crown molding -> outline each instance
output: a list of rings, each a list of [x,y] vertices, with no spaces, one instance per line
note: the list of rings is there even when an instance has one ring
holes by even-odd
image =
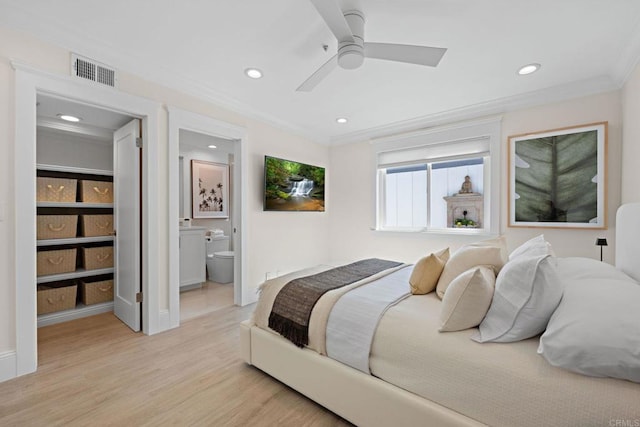
[[[620,89],[625,84],[640,61],[640,20],[634,28],[628,39],[628,42],[621,51],[617,61],[614,65],[612,72],[613,80]]]
[[[516,110],[573,99],[619,89],[618,85],[608,76],[601,76],[596,78],[580,81],[508,97],[500,98],[485,102],[431,114],[407,120],[392,123],[355,132],[332,138],[329,145],[341,145],[386,137],[396,134],[414,131],[429,127],[440,126],[456,122],[492,115],[497,115]]]
[[[330,140],[320,138],[312,132],[250,106],[185,76],[168,71],[163,65],[140,60],[139,54],[116,49],[99,38],[92,35],[78,31],[50,20],[42,24],[49,36],[45,39],[41,36],[42,32],[33,33],[28,30],[22,30],[44,43],[47,43],[95,60],[115,68],[121,73],[131,75],[213,104],[219,107],[241,115],[246,118],[257,120],[320,144],[327,144]],[[12,11],[16,21],[31,21],[37,18],[22,8]],[[17,61],[12,61],[13,68],[46,74],[51,74]],[[15,26],[15,22],[8,26],[14,30],[20,31],[20,26]],[[149,73],[150,68],[156,69],[154,74]]]
[[[41,40],[110,65],[123,72],[210,103],[249,119],[254,119],[320,144],[339,145],[362,141],[398,133],[480,117],[486,115],[501,114],[506,112],[575,98],[620,89],[635,68],[640,58],[640,21],[636,27],[628,44],[622,51],[611,76],[603,76],[489,101],[426,115],[410,119],[374,127],[329,138],[320,137],[313,132],[250,106],[185,76],[170,72],[160,64],[152,64],[139,60],[138,56],[121,50],[117,50],[103,41],[89,34],[80,34],[69,28],[62,29],[53,22],[48,22],[45,27],[53,35],[45,40],[37,36]],[[150,75],[148,71],[150,64],[157,71]],[[31,17],[27,12],[20,19]]]
[[[37,119],[37,127],[45,128],[54,131],[64,133],[72,133],[96,140],[96,142],[108,142],[110,145],[113,141],[113,131],[111,130],[94,126],[84,125],[80,124],[62,123],[57,120],[39,116]]]

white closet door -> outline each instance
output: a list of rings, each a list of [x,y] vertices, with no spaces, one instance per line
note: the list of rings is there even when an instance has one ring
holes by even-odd
[[[136,295],[141,289],[140,269],[140,149],[136,147],[136,139],[140,134],[140,121],[135,119],[114,133],[114,224],[116,232],[115,240],[114,311],[115,315],[135,331],[139,331],[141,323],[141,304],[136,301]]]

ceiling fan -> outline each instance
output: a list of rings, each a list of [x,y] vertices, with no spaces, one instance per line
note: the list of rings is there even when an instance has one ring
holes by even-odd
[[[354,69],[362,65],[365,57],[409,63],[434,67],[437,66],[447,49],[443,48],[398,44],[364,42],[364,30],[365,16],[360,10],[350,10],[343,12],[335,0],[310,0],[338,41],[338,52],[301,84],[296,90],[306,92],[313,90],[336,66],[346,69]]]

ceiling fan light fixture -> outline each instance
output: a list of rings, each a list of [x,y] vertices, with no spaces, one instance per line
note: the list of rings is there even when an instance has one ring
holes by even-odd
[[[264,75],[263,74],[260,69],[254,68],[248,68],[246,69],[245,70],[245,74],[250,78],[254,79],[258,79],[262,77]]]
[[[541,66],[539,63],[532,63],[523,66],[518,70],[518,74],[521,75],[528,75],[533,73],[539,70]]]
[[[338,63],[342,69],[354,69],[358,68],[363,64],[364,60],[364,55],[363,48],[356,45],[352,45],[348,47],[350,48],[340,50],[338,56]]]
[[[348,119],[343,117],[341,117],[336,119],[336,122],[340,124],[346,124],[348,121]]]
[[[63,120],[71,122],[77,122],[81,121],[81,118],[75,116],[64,114],[57,114],[57,117]]]

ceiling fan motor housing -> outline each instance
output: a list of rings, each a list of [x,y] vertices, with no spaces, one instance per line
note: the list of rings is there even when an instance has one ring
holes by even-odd
[[[355,69],[361,66],[364,60],[364,27],[365,21],[364,14],[357,10],[352,10],[344,12],[344,16],[350,28],[353,35],[353,41],[339,41],[338,52],[338,63],[342,69]]]

